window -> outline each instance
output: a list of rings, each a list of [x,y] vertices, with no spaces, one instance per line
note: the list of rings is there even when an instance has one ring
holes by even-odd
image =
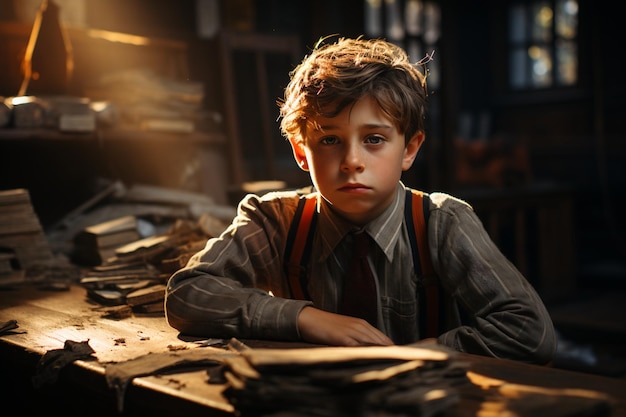
[[[433,54],[436,50],[440,35],[440,10],[438,4],[433,1],[413,0],[365,0],[365,31],[367,36],[371,38],[382,37],[404,48],[412,61],[417,62],[424,58]],[[440,80],[439,62],[435,53],[434,59],[428,63],[428,89],[435,89],[439,86]]]
[[[534,89],[542,89],[576,85],[578,81],[578,50],[577,46],[578,30],[578,2],[574,0],[532,0],[527,2],[519,2],[510,6],[509,13],[509,85],[513,90]]]

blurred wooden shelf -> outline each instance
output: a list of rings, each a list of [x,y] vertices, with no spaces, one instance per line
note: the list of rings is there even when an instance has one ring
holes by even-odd
[[[180,133],[151,131],[147,131],[136,129],[103,129],[92,132],[62,132],[54,129],[36,128],[5,128],[0,130],[0,140],[14,141],[25,140],[48,140],[53,141],[94,140],[117,141],[123,140],[128,141],[170,141],[174,140],[178,141],[183,140],[188,143],[194,143],[220,146],[226,144],[226,136],[220,132],[202,132]]]

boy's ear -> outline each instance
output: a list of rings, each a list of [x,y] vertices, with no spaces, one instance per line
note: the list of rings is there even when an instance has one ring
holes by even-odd
[[[402,170],[407,171],[412,165],[425,139],[425,133],[422,131],[418,131],[409,141],[406,146],[404,156],[402,162]]]
[[[297,141],[293,138],[288,138],[291,145],[294,157],[298,165],[303,171],[307,172],[309,171],[308,167],[308,163],[305,152],[303,147],[302,142]]]

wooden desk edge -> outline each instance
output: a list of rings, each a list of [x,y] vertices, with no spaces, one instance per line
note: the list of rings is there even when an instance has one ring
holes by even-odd
[[[41,322],[65,327],[60,337],[77,334],[86,338],[93,337],[97,346],[108,346],[108,351],[102,352],[102,358],[121,358],[118,353],[132,352],[131,357],[152,353],[157,349],[164,351],[172,344],[186,344],[160,319],[143,321],[138,318],[116,321],[103,321],[99,314],[78,294],[84,294],[81,288],[74,288],[71,292],[43,294],[36,292],[24,297],[23,304],[16,304],[20,294],[0,292],[0,320],[17,319],[21,326],[16,331],[24,329],[34,331],[25,337],[9,334],[0,335],[0,359],[15,358],[23,361],[26,356],[31,366],[50,348],[49,335],[60,329],[41,327]],[[173,411],[188,410],[187,415],[204,415],[233,416],[233,407],[222,395],[224,385],[208,384],[206,370],[197,370],[193,372],[182,372],[136,377],[129,386],[126,394],[124,407],[138,408],[143,404],[155,405]],[[491,378],[502,379],[510,383],[559,388],[577,388],[602,392],[615,399],[613,416],[626,416],[626,380],[504,360],[461,353],[456,353],[454,358],[466,364],[468,370]],[[115,402],[116,392],[107,385],[105,375],[106,362],[79,360],[69,365],[62,371],[61,382],[70,382],[74,384],[90,384]],[[136,339],[137,333],[154,337],[146,343],[130,339],[125,350],[111,347],[111,339],[119,333]],[[253,347],[306,348],[301,342],[292,344],[279,342],[260,341],[249,344]],[[68,307],[68,300],[75,298],[77,302]],[[75,325],[87,324],[84,328],[72,329]],[[147,328],[153,321],[157,328]],[[21,315],[22,311],[24,317],[7,317],[13,315]],[[40,317],[43,313],[55,317]],[[52,341],[57,344],[58,336]],[[61,348],[64,341],[58,341]],[[63,312],[54,309],[63,308]],[[36,322],[29,322],[29,317]]]

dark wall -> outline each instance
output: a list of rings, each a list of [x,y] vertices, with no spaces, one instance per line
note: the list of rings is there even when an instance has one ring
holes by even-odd
[[[616,53],[622,49],[625,37],[622,19],[615,6],[607,1],[579,0],[579,83],[578,87],[513,94],[506,86],[507,65],[506,60],[506,2],[488,0],[483,2],[483,13],[473,13],[465,10],[457,15],[459,25],[467,35],[459,37],[458,69],[476,66],[469,71],[459,70],[458,108],[470,106],[473,101],[489,107],[493,114],[494,135],[503,134],[521,138],[526,145],[530,158],[533,181],[554,181],[571,189],[574,203],[577,267],[582,285],[622,285],[626,280],[624,233],[626,225],[620,210],[626,200],[626,157],[624,112],[626,108],[626,79],[615,64]],[[490,28],[486,33],[484,29],[471,30],[474,26]],[[467,14],[473,18],[470,23],[466,18]],[[483,60],[483,50],[489,52]]]
[[[510,2],[497,0],[478,0],[470,2],[441,2],[443,35],[438,55],[442,70],[442,81],[437,100],[442,136],[432,152],[419,163],[430,164],[431,171],[438,171],[438,185],[450,191],[455,191],[455,140],[458,134],[460,113],[488,111],[491,116],[491,132],[493,136],[513,137],[522,141],[529,156],[531,180],[556,182],[570,189],[575,203],[575,232],[579,267],[583,272],[599,264],[619,265],[614,274],[621,274],[619,266],[626,257],[624,241],[625,222],[618,211],[626,201],[626,142],[625,137],[626,83],[621,62],[625,35],[622,15],[615,4],[606,0],[580,0],[579,42],[580,46],[579,73],[580,87],[560,91],[513,93],[507,89],[506,8]],[[89,0],[86,19],[91,27],[142,35],[184,40],[189,43],[189,78],[205,82],[207,107],[221,111],[223,102],[217,62],[217,47],[214,40],[196,37],[195,1],[141,0]],[[320,37],[332,34],[355,36],[363,34],[363,0],[255,0],[223,0],[222,5],[223,25],[242,26],[264,33],[296,34],[300,37],[303,56]],[[13,20],[13,0],[0,0],[0,20]]]

